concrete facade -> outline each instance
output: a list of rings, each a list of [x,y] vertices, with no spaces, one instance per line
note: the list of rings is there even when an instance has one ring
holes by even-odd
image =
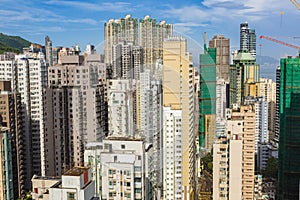
[[[195,168],[196,166],[195,157],[196,151],[195,146],[194,101],[193,72],[192,59],[191,55],[187,52],[186,39],[179,37],[171,37],[164,41],[163,48],[163,107],[169,107],[173,110],[181,110],[182,114],[182,136],[181,145],[182,159],[181,163],[182,171],[182,194],[181,198],[185,200],[194,199],[195,195],[195,176],[196,172]],[[165,164],[164,168],[168,168],[169,166]]]
[[[145,143],[140,139],[134,139],[113,137],[109,137],[101,143],[91,143],[87,144],[85,152],[85,164],[91,166],[92,172],[92,177],[96,182],[96,192],[102,200],[109,199],[147,199],[146,195],[145,162]]]

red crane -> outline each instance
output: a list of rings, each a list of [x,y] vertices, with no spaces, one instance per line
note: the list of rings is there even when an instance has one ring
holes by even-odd
[[[262,36],[261,34],[260,39],[262,39],[263,38],[268,40],[271,41],[284,45],[298,50],[299,51],[300,51],[300,47],[295,45],[284,42],[273,38],[266,36]]]

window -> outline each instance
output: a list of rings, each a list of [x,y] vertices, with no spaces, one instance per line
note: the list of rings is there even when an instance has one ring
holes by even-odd
[[[125,149],[125,145],[123,143],[121,146],[121,149]]]
[[[75,193],[73,192],[68,192],[67,195],[67,200],[75,200]]]

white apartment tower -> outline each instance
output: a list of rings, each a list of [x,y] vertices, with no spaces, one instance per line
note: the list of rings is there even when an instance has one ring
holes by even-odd
[[[136,126],[134,122],[135,116],[134,107],[136,106],[134,102],[136,90],[136,81],[131,79],[126,80],[109,80],[108,87],[108,112],[109,134],[111,136],[126,137],[126,136],[130,137],[134,136],[136,130]]]
[[[270,141],[274,139],[275,135],[275,131],[276,115],[276,82],[272,82],[274,81],[271,79],[264,78],[260,78],[260,95],[265,97],[265,101],[268,102],[268,121],[269,139]]]
[[[92,179],[94,179],[96,183],[96,195],[97,193],[102,200],[119,199],[129,200],[138,199],[143,200],[147,199],[145,191],[145,145],[142,139],[134,139],[114,137],[109,137],[101,143],[88,143],[85,150],[85,164],[91,166],[92,172]]]
[[[12,83],[13,90],[21,94],[21,100],[23,117],[23,126],[25,131],[23,141],[24,141],[23,145],[25,150],[25,154],[26,158],[24,158],[27,179],[25,185],[28,185],[30,190],[30,179],[33,174],[40,174],[43,167],[41,161],[41,157],[43,157],[44,139],[43,106],[43,89],[47,84],[47,69],[44,55],[40,52],[35,55],[30,56],[28,55],[18,55],[11,59],[5,59],[0,61],[0,80],[4,80],[11,81]]]
[[[168,199],[181,200],[182,198],[182,191],[183,187],[182,180],[183,173],[182,172],[182,156],[183,158],[182,151],[182,110],[174,110],[169,107],[163,107],[163,142],[164,146],[163,151],[163,164],[164,168],[163,173],[164,180],[163,184],[164,192],[164,199]]]

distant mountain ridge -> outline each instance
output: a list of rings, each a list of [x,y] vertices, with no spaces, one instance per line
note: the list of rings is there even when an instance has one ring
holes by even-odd
[[[260,66],[260,77],[269,78],[273,80],[274,82],[276,79],[276,72],[277,66],[281,65],[280,64],[280,61],[272,57],[266,56],[261,56],[257,55],[256,57],[256,61]]]
[[[29,47],[31,43],[31,42],[28,41],[24,39],[19,36],[12,36],[6,35],[2,33],[0,33],[0,53],[9,52],[14,52],[18,53],[22,52],[23,47]]]

